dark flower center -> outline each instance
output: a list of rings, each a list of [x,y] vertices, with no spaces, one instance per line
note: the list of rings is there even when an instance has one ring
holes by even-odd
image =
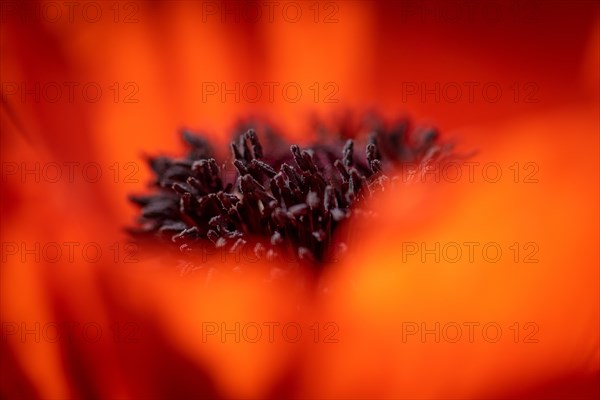
[[[268,136],[264,148],[254,128],[242,132],[231,144],[231,158],[218,162],[209,142],[185,130],[183,138],[190,150],[185,158],[154,157],[148,160],[156,176],[153,194],[130,197],[141,209],[138,228],[132,230],[137,237],[171,241],[184,253],[213,250],[231,253],[243,251],[256,259],[283,261],[307,262],[316,267],[338,257],[346,246],[344,239],[333,236],[339,227],[355,214],[361,212],[366,199],[395,184],[392,175],[403,162],[418,165],[433,160],[448,151],[438,144],[438,135],[435,129],[411,129],[405,120],[389,129],[376,128],[367,135],[354,134],[354,139],[328,138],[303,149],[297,145],[290,145],[272,133]],[[364,150],[356,152],[358,142]]]

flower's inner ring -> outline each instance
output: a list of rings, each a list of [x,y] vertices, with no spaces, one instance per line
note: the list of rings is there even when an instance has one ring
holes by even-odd
[[[250,129],[239,135],[231,145],[232,160],[220,163],[215,160],[211,146],[201,137],[184,131],[183,138],[191,150],[185,158],[154,157],[148,160],[156,176],[154,194],[132,197],[132,201],[141,206],[140,227],[134,230],[136,236],[171,241],[184,253],[206,250],[207,246],[226,252],[250,251],[254,257],[267,260],[292,259],[318,266],[338,257],[340,252],[346,247],[343,238],[334,238],[335,231],[354,214],[360,211],[365,199],[393,184],[394,179],[385,174],[395,170],[400,162],[418,166],[436,159],[449,151],[437,144],[438,135],[434,129],[415,130],[409,135],[408,123],[404,122],[387,131],[379,128],[367,136],[364,154],[355,154],[354,139],[349,139],[317,144],[305,150],[296,145],[286,145],[280,138],[270,137],[264,150],[254,129]]]

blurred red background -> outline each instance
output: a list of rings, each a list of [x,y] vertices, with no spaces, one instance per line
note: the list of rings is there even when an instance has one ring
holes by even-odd
[[[135,346],[85,343],[74,353],[69,343],[23,343],[2,333],[2,392],[7,397],[157,397],[179,391],[227,397],[301,396],[318,397],[473,397],[569,395],[587,397],[598,396],[598,132],[600,19],[597,1],[471,1],[215,2],[2,2],[1,54],[2,260],[2,322],[133,319],[153,326],[149,340]],[[374,242],[356,249],[356,264],[336,266],[326,278],[342,288],[326,302],[302,292],[263,288],[251,279],[246,286],[228,276],[221,283],[232,296],[219,295],[216,287],[197,295],[194,282],[182,282],[176,277],[139,265],[124,269],[120,259],[105,266],[42,262],[13,255],[9,243],[96,242],[106,246],[126,239],[122,228],[132,223],[136,210],[125,200],[130,193],[143,191],[150,177],[142,155],[183,151],[177,132],[184,127],[199,131],[223,145],[238,119],[263,117],[303,144],[315,137],[309,130],[314,116],[327,122],[351,112],[357,115],[374,110],[389,120],[406,114],[417,123],[432,123],[464,149],[478,149],[477,162],[538,162],[541,183],[531,190],[514,185],[455,185],[439,194],[446,201],[425,201],[406,237],[516,235],[537,240],[545,250],[542,267],[526,273],[509,264],[488,275],[462,269],[446,281],[422,287],[435,300],[420,306],[406,293],[408,280],[431,283],[435,273],[389,271],[383,267],[394,258],[384,252],[395,245],[384,233],[373,232]],[[347,330],[347,341],[326,349],[303,351],[287,346],[194,346],[199,329],[181,332],[190,322],[182,306],[194,303],[206,315],[233,321],[249,312],[240,306],[249,298],[256,299],[250,319],[332,317]],[[384,332],[398,314],[385,308],[392,302],[406,304],[413,319],[423,315],[487,319],[506,317],[540,320],[543,336],[537,350],[500,346],[491,351],[479,347],[399,347]],[[461,292],[486,287],[497,297],[475,300],[469,296],[452,303],[440,295],[450,287]],[[382,203],[392,232],[416,211],[397,212]],[[79,177],[86,165],[98,165],[102,175],[94,182]],[[56,182],[48,178],[44,166],[58,164],[63,177]],[[449,361],[463,356],[468,366],[457,375],[444,375],[460,368]],[[419,365],[414,368],[396,365],[403,356]],[[288,305],[302,303],[302,317],[288,310]],[[437,368],[421,360],[424,356],[437,360]],[[369,321],[371,329],[363,331],[359,322]],[[71,164],[76,178],[66,179]],[[400,282],[387,289],[385,281]],[[177,367],[164,368],[167,360]]]

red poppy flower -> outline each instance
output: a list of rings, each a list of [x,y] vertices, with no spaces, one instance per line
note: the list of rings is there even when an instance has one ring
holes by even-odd
[[[5,398],[159,398],[170,397],[251,398],[598,398],[600,383],[598,213],[598,106],[600,22],[597,4],[590,2],[381,2],[210,2],[197,3],[7,2],[1,2],[2,158],[2,363],[0,390]],[[145,155],[184,154],[176,133],[185,127],[200,132],[218,148],[225,148],[238,121],[267,120],[304,148],[318,136],[312,133],[315,118],[334,128],[347,111],[379,113],[387,123],[408,115],[415,123],[436,124],[444,142],[456,142],[456,154],[471,154],[452,163],[427,165],[416,174],[398,169],[397,190],[377,194],[368,204],[378,217],[349,220],[334,237],[350,237],[346,255],[322,265],[318,274],[305,267],[278,273],[287,265],[217,252],[188,257],[161,248],[139,250],[125,232],[139,211],[126,200],[132,193],[147,193],[151,172],[143,163]],[[203,267],[182,277],[176,266],[181,258]]]

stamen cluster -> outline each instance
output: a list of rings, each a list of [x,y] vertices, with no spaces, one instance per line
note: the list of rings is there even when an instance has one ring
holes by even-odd
[[[190,150],[186,158],[176,159],[162,156],[148,159],[156,177],[154,193],[142,196],[131,196],[132,201],[141,206],[140,227],[133,232],[139,236],[166,238],[174,243],[184,252],[191,252],[211,246],[227,252],[250,251],[257,257],[273,260],[291,252],[300,260],[319,265],[345,246],[342,240],[334,241],[334,234],[340,225],[361,209],[363,201],[392,184],[394,179],[387,176],[402,162],[420,163],[437,157],[443,150],[437,143],[438,135],[434,129],[416,131],[409,135],[408,123],[402,123],[390,131],[378,130],[368,135],[362,154],[355,154],[355,139],[350,139],[316,144],[304,150],[297,145],[287,146],[279,139],[270,140],[264,149],[255,130],[250,129],[239,135],[231,144],[231,159],[220,162],[216,160],[212,148],[206,140],[187,131],[183,133],[183,138]]]

